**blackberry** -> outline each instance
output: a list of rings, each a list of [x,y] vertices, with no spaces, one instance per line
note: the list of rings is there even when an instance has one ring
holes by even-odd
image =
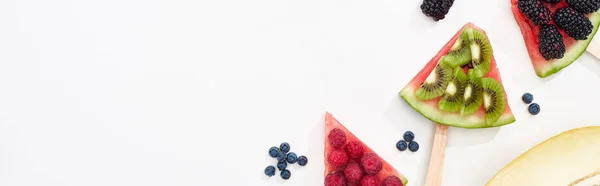
[[[521,12],[530,20],[536,25],[540,25],[549,23],[551,19],[551,14],[550,10],[539,1],[537,0],[519,0],[518,3],[518,7]]]
[[[453,4],[454,0],[423,0],[423,2],[420,7],[422,11],[422,13],[429,17],[433,17],[434,21],[438,21],[444,19],[446,14],[450,11],[449,10]]]
[[[562,0],[544,0],[544,2],[549,3],[555,4],[561,1]]]
[[[578,12],[574,9],[570,7],[565,7],[557,10],[554,16],[554,20],[556,24],[559,28],[563,30],[571,37],[577,40],[586,40],[588,35],[590,35],[593,29],[593,26],[590,20],[582,13]]]
[[[566,1],[568,5],[576,10],[581,13],[586,14],[590,13],[595,12],[600,8],[600,0],[566,0]]]
[[[565,49],[565,45],[564,45],[562,36],[559,32],[555,25],[546,24],[541,26],[539,33],[538,40],[538,48],[542,56],[547,60],[555,59],[559,59],[564,57]]]

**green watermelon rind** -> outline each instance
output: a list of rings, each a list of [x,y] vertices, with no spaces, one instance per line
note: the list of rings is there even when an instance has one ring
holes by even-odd
[[[504,113],[500,117],[494,124],[490,125],[486,124],[484,115],[473,115],[461,116],[461,114],[442,111],[438,109],[437,105],[424,104],[416,97],[414,88],[411,86],[407,86],[401,90],[399,94],[408,104],[422,115],[432,121],[437,123],[456,127],[473,129],[476,128],[488,128],[501,126],[509,124],[517,121],[512,113]]]
[[[589,18],[592,23],[594,27],[592,32],[587,40],[578,41],[570,47],[564,55],[564,57],[542,65],[534,66],[537,76],[543,78],[547,77],[565,68],[571,64],[579,58],[586,50],[588,46],[593,39],[599,27],[600,23],[600,10],[591,14]]]

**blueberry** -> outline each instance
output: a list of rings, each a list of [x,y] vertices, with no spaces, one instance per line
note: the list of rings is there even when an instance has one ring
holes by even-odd
[[[287,162],[291,164],[296,163],[297,161],[297,155],[293,152],[291,152],[287,154]]]
[[[540,107],[537,103],[533,103],[529,105],[528,109],[529,113],[533,115],[537,115],[540,111]]]
[[[274,166],[267,166],[264,171],[264,172],[267,176],[271,177],[275,175],[275,171],[276,171]]]
[[[278,148],[274,146],[270,148],[269,151],[269,156],[273,157],[273,158],[277,157],[277,156],[279,152],[279,148]]]
[[[401,151],[403,151],[407,149],[408,147],[407,142],[404,140],[399,140],[396,145],[396,148]]]
[[[532,102],[533,100],[533,95],[529,93],[525,93],[524,95],[523,93],[522,99],[524,102],[524,103],[528,104]]]
[[[414,140],[415,136],[413,132],[409,131],[408,131],[404,133],[403,137],[406,142],[410,142]]]
[[[277,167],[280,171],[286,169],[287,168],[287,164],[284,160],[283,162],[279,162],[277,163]]]
[[[413,152],[416,152],[419,148],[419,144],[415,141],[411,141],[408,145],[409,150]]]
[[[300,166],[304,166],[306,165],[308,161],[307,157],[306,157],[302,155],[303,156],[298,157],[297,161]]]
[[[282,170],[280,174],[280,175],[284,180],[288,180],[291,176],[291,172],[289,170],[285,169],[286,170]]]
[[[279,162],[281,162],[286,161],[287,155],[287,154],[283,152],[279,152],[277,156],[278,163]]]
[[[280,150],[285,153],[288,153],[290,150],[290,146],[287,142],[283,142],[280,146]]]

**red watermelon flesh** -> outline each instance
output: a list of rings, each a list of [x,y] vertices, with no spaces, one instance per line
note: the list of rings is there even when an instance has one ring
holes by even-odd
[[[465,28],[469,27],[475,30],[485,33],[485,31],[471,23],[467,23],[457,32],[447,44],[443,46],[436,56],[434,56],[420,72],[401,90],[400,95],[409,105],[424,116],[436,123],[463,128],[484,128],[502,126],[514,122],[515,120],[509,105],[506,93],[504,94],[506,107],[503,113],[498,120],[498,121],[491,125],[487,125],[485,121],[485,115],[484,108],[482,105],[475,114],[471,115],[462,116],[458,113],[448,112],[442,111],[438,109],[438,103],[441,98],[437,98],[432,100],[420,100],[416,98],[415,93],[428,76],[433,70],[443,56],[447,54],[450,49]],[[496,62],[492,55],[491,66],[490,71],[483,77],[489,77],[494,79],[502,84],[502,80]],[[465,73],[467,69],[465,66]]]
[[[325,169],[324,173],[325,177],[331,173],[339,173],[343,174],[344,167],[336,167],[332,165],[328,162],[328,157],[332,150],[342,150],[346,149],[346,145],[351,142],[354,141],[361,145],[364,151],[363,156],[368,153],[376,155],[382,163],[382,168],[375,176],[380,179],[381,184],[387,178],[391,176],[395,176],[401,180],[403,185],[406,186],[408,182],[407,178],[401,174],[394,168],[388,163],[384,160],[345,127],[329,113],[326,113],[325,124],[325,151],[324,157]],[[328,137],[332,130],[339,129],[345,134],[346,138],[345,143],[342,147],[338,148],[333,147]],[[355,159],[350,158],[349,162],[355,162],[360,164],[360,157]],[[350,183],[347,184],[351,185]]]
[[[589,35],[587,40],[576,40],[566,34],[563,30],[558,29],[562,36],[566,51],[563,58],[548,60],[544,59],[540,53],[538,47],[539,26],[537,26],[522,13],[519,9],[517,4],[519,0],[511,0],[511,8],[516,21],[519,26],[525,42],[529,56],[534,67],[536,74],[540,77],[547,77],[561,70],[569,65],[581,56],[593,38],[597,30],[600,23],[600,11],[599,11],[586,15],[591,21],[594,28],[591,34]],[[568,6],[565,0],[564,0],[554,5],[550,5],[545,3],[552,13],[553,14],[558,9]],[[555,24],[552,20],[550,24]]]

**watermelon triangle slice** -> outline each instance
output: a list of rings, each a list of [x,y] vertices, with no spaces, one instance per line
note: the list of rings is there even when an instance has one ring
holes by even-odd
[[[346,128],[329,113],[326,113],[325,124],[325,169],[324,173],[325,177],[325,186],[333,186],[360,185],[367,186],[371,185],[382,186],[406,186],[408,182],[407,178],[396,170]]]
[[[534,67],[537,76],[544,78],[558,72],[559,71],[573,63],[577,59],[585,52],[588,45],[589,45],[598,29],[600,22],[600,10],[586,15],[593,25],[593,30],[586,40],[576,40],[566,34],[563,30],[558,29],[562,36],[565,47],[565,52],[563,57],[559,59],[546,60],[539,51],[538,46],[538,39],[540,26],[537,26],[524,15],[518,8],[518,0],[511,0],[511,8],[515,19],[520,29],[524,39],[531,62]],[[565,0],[564,0],[554,5],[545,4],[552,14],[561,8],[568,6]],[[553,24],[552,20],[549,24]]]
[[[489,100],[489,93],[487,96],[485,91],[481,94],[482,89],[473,89],[474,97],[481,96],[477,98],[484,101],[479,108],[475,107],[468,112],[456,111],[444,111],[439,109],[443,107],[439,105],[442,96],[436,96],[432,98],[427,97],[425,98],[417,96],[419,88],[429,80],[434,69],[437,69],[438,64],[443,64],[442,58],[448,54],[450,50],[465,31],[466,30],[479,33],[487,38],[485,31],[471,23],[467,23],[451,39],[427,64],[398,94],[412,107],[418,112],[435,123],[464,128],[484,128],[502,126],[516,121],[508,103],[507,97],[504,89],[502,85],[502,79],[494,58],[492,53],[489,67],[489,71],[481,76],[481,81],[485,83],[490,81],[496,82],[494,86],[498,87],[498,94],[493,96],[498,99]],[[495,116],[489,115],[486,105],[504,105],[494,112]],[[453,68],[468,72],[473,70],[472,67],[462,66]],[[444,95],[448,93],[449,87],[444,93]],[[479,81],[476,76],[472,79]],[[463,94],[458,96],[461,100]],[[466,96],[472,94],[463,93]]]

